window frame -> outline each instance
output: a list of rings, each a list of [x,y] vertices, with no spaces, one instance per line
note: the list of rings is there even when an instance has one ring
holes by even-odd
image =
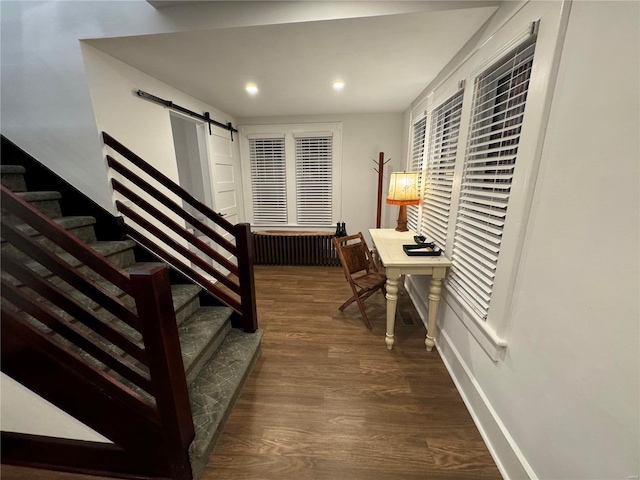
[[[341,180],[342,146],[342,122],[326,122],[326,123],[243,125],[239,127],[240,151],[245,211],[245,217],[253,228],[272,228],[298,230],[314,228],[330,228],[342,217],[342,184]],[[296,148],[296,137],[313,137],[316,136],[331,136],[332,140],[331,218],[327,224],[299,224],[297,220]],[[249,137],[274,138],[279,136],[285,138],[285,153],[287,196],[287,223],[254,223],[253,198],[249,142]]]

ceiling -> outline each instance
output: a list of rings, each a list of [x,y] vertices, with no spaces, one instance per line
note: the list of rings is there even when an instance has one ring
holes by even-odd
[[[477,7],[347,19],[193,31],[177,33],[88,40],[89,44],[160,80],[181,90],[237,118],[277,116],[404,112],[412,102],[498,8],[481,3]],[[260,90],[256,96],[249,96],[244,89],[246,82],[255,82]],[[332,89],[332,82],[339,79],[345,82],[344,90],[337,92]]]

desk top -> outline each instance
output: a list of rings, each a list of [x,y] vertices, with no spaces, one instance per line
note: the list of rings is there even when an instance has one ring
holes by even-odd
[[[370,229],[369,232],[375,245],[379,257],[383,264],[388,267],[417,266],[448,267],[452,265],[451,261],[443,255],[435,257],[431,256],[408,256],[401,247],[405,244],[416,244],[413,237],[416,235],[413,231],[401,232],[391,229]]]

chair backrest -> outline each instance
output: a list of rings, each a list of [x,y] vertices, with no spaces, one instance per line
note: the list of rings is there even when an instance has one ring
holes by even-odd
[[[359,272],[363,272],[363,274],[367,274],[371,272],[377,272],[367,245],[365,240],[361,232],[353,235],[344,237],[334,237],[333,242],[336,248],[338,255],[346,274],[350,276]]]

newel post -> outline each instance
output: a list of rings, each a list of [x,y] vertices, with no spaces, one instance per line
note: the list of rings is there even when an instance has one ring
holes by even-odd
[[[256,331],[258,327],[254,274],[254,261],[252,236],[249,223],[240,223],[235,226],[235,233],[237,253],[242,311],[243,327],[245,332],[252,333]]]
[[[167,267],[160,264],[149,264],[140,267],[130,273],[132,292],[136,302],[137,312],[148,360],[148,365],[162,431],[163,441],[166,451],[162,453],[168,464],[174,479],[193,479],[188,454],[188,448],[195,435],[180,344]]]

